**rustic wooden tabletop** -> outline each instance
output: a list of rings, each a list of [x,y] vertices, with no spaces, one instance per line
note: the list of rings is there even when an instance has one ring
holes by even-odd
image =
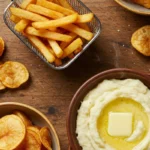
[[[135,69],[140,70],[146,72],[150,72],[150,57],[145,57],[140,54],[131,46],[130,39],[133,32],[140,27],[144,25],[150,24],[150,18],[134,14],[126,10],[118,5],[112,0],[82,0],[98,17],[102,24],[102,33],[98,38],[82,56],[67,69],[63,71],[55,71],[50,68],[41,60],[31,52],[29,50],[6,26],[3,21],[3,11],[10,1],[11,0],[0,0],[0,34],[4,39],[6,43],[6,50],[4,55],[0,61],[4,61],[11,60],[20,62],[24,64],[28,69],[30,73],[30,79],[27,84],[20,88],[15,90],[7,90],[0,93],[0,102],[13,101],[27,104],[32,106],[36,108],[45,114],[52,123],[56,129],[60,140],[62,150],[67,150],[68,146],[68,142],[66,130],[66,120],[67,110],[72,97],[81,84],[85,82],[89,78],[97,73],[108,69],[115,68],[123,67]]]

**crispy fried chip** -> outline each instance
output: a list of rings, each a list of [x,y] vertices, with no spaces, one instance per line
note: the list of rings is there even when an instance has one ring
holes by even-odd
[[[0,90],[4,90],[6,87],[3,85],[1,81],[0,82]]]
[[[150,0],[132,0],[133,2],[143,6],[147,8],[150,8]]]
[[[39,138],[39,135],[35,132],[29,129],[27,129],[27,131],[25,139],[24,144],[22,149],[25,150],[41,150],[41,142]]]
[[[140,29],[133,33],[131,40],[132,45],[135,49],[141,53],[146,56],[150,56],[150,25],[146,25],[148,26],[145,26],[141,28]]]
[[[9,62],[4,63],[1,68],[0,71],[0,79],[5,86],[9,88],[16,88],[18,87],[27,81],[29,77],[29,74],[25,66],[22,64],[21,63],[8,61]]]
[[[41,127],[40,134],[40,138],[43,145],[46,149],[51,150],[52,150],[51,145],[51,141],[50,132],[48,128],[47,127],[43,127],[42,129]]]
[[[35,126],[29,126],[28,129],[33,131],[34,132],[38,133],[40,136],[40,131],[39,127]]]
[[[5,45],[3,40],[0,36],[0,55],[1,57],[4,51],[4,45]]]
[[[0,119],[0,149],[3,150],[11,150],[16,148],[21,144],[25,137],[26,132],[25,127],[25,126],[20,118],[15,115],[7,115]]]
[[[32,123],[24,113],[20,111],[16,110],[12,113],[17,116],[22,120],[26,127],[33,125],[32,124]]]

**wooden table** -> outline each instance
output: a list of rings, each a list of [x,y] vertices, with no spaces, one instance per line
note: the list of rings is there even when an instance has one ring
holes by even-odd
[[[30,79],[28,83],[20,88],[15,90],[7,90],[0,93],[0,102],[13,101],[27,104],[32,106],[38,109],[46,115],[51,121],[56,129],[59,136],[62,150],[67,150],[68,146],[68,142],[66,130],[66,121],[67,109],[73,95],[80,86],[83,83],[89,78],[99,72],[109,69],[122,67],[131,68],[148,72],[150,71],[150,57],[145,57],[140,54],[131,46],[130,39],[133,32],[141,26],[146,25],[150,23],[149,17],[140,16],[132,13],[122,8],[118,5],[112,0],[82,0],[98,17],[101,21],[102,25],[102,32],[100,36],[80,58],[73,64],[67,69],[63,71],[55,71],[50,68],[41,60],[28,50],[28,49],[6,26],[3,21],[3,13],[4,9],[8,4],[11,0],[0,0],[0,34],[4,39],[6,43],[6,51],[4,55],[1,59],[1,61],[5,61],[9,60],[18,61],[24,64],[28,69],[30,73]]]

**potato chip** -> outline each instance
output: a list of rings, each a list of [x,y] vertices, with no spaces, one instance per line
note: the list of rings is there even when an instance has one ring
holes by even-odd
[[[6,87],[3,85],[1,81],[0,82],[0,90],[4,90]]]
[[[20,118],[15,115],[9,115],[2,117],[0,120],[0,149],[3,150],[11,150],[16,148],[21,144],[25,137],[26,132],[25,127],[25,126]]]
[[[150,25],[146,25],[148,26],[145,26],[141,28],[140,29],[133,33],[131,40],[132,45],[135,49],[141,53],[146,56],[150,56]]]
[[[0,36],[0,55],[1,57],[4,51],[4,45],[5,45],[3,40]]]
[[[38,133],[40,136],[40,129],[38,127],[34,126],[29,126],[28,129],[33,131],[34,132]]]
[[[32,123],[24,113],[20,111],[16,110],[12,113],[14,114],[20,118],[22,120],[26,127],[33,125],[32,124]]]
[[[41,142],[39,140],[39,135],[35,132],[29,129],[27,129],[27,131],[24,143],[23,148],[23,150],[41,150]]]
[[[4,63],[1,68],[0,71],[0,79],[4,85],[5,86],[9,88],[16,88],[18,87],[27,81],[29,77],[29,74],[26,68],[23,64],[16,62],[9,61],[5,63]]]
[[[48,128],[47,127],[43,127],[42,129],[41,127],[40,134],[40,138],[43,145],[46,149],[51,150],[52,150],[51,145],[51,141],[50,132]]]

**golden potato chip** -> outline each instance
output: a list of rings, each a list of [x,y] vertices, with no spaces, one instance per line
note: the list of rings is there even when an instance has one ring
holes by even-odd
[[[21,144],[25,137],[26,132],[25,127],[25,126],[20,118],[15,115],[9,115],[2,117],[0,120],[0,149],[3,150],[11,150],[16,148]]]
[[[0,36],[0,55],[1,57],[4,51],[4,45],[5,45],[3,40]]]
[[[25,114],[20,111],[15,110],[13,113],[14,114],[20,118],[22,120],[26,127],[27,127],[32,125],[32,123]]]
[[[24,143],[23,148],[23,150],[41,150],[41,142],[39,140],[39,135],[35,132],[29,129],[27,129],[27,131]]]
[[[28,129],[34,131],[32,132],[36,132],[40,137],[40,131],[39,127],[35,126],[29,126]]]
[[[48,128],[47,127],[43,127],[42,129],[41,127],[40,134],[40,138],[43,145],[46,149],[51,150],[52,150],[51,145],[51,141],[50,132]]]
[[[4,63],[1,68],[0,71],[0,79],[5,86],[9,88],[17,88],[28,80],[29,76],[29,74],[25,66],[22,64],[21,63],[8,61],[9,62]]]
[[[0,82],[0,90],[4,90],[6,87],[3,85],[1,81]]]
[[[141,53],[146,56],[150,56],[150,25],[146,25],[148,26],[145,26],[141,28],[140,29],[133,33],[131,40],[132,45],[135,49]]]

